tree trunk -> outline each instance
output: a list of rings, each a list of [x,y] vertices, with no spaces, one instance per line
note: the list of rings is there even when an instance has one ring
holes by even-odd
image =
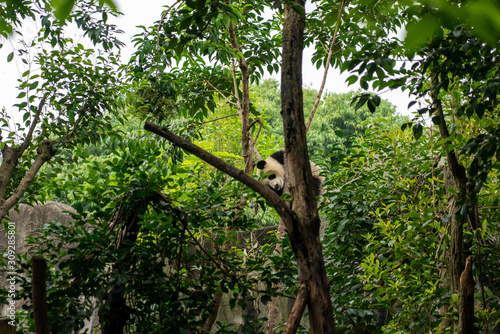
[[[471,199],[474,195],[473,187],[468,186],[469,181],[464,167],[458,160],[455,151],[446,149],[447,162],[448,164],[445,168],[445,186],[447,190],[451,187],[455,189],[447,198],[451,202],[450,209],[451,221],[449,229],[450,245],[447,251],[447,268],[450,281],[451,294],[462,293],[461,288],[461,277],[462,273],[466,267],[465,262],[465,256],[470,253],[470,242],[465,244],[464,239],[463,230],[467,223],[472,230],[477,228],[478,214],[477,207]],[[445,139],[450,136],[443,110],[441,101],[438,96],[439,92],[439,80],[437,75],[433,75],[431,78],[433,89],[430,94],[435,110],[435,116],[439,119],[438,126],[441,137]],[[474,309],[473,305],[474,297],[474,287],[469,285],[469,289],[463,302],[471,303],[472,307],[465,307],[460,303],[458,312],[459,323],[463,329],[469,329],[474,328]],[[458,333],[465,334],[474,332],[459,331]]]
[[[297,260],[300,283],[304,284],[308,293],[307,304],[309,313],[311,333],[334,333],[335,327],[331,301],[319,234],[320,223],[307,150],[305,121],[303,111],[302,78],[302,58],[305,17],[289,6],[285,4],[283,35],[282,68],[281,96],[282,104],[281,114],[283,119],[285,150],[285,165],[289,173],[290,190],[293,200],[291,204],[291,208],[296,218],[288,230],[289,238]],[[304,2],[298,0],[298,4],[305,13]],[[298,298],[297,302],[304,300]],[[298,312],[296,316],[302,316]]]
[[[125,289],[125,284],[119,284],[110,286],[104,302],[99,311],[99,320],[101,324],[101,330],[102,334],[120,334],[124,333],[128,320],[130,319],[131,309],[127,304],[126,299],[123,293]],[[146,199],[143,203],[137,203],[137,206],[122,204],[117,212],[113,222],[119,226],[120,230],[117,237],[116,246],[117,249],[129,248],[136,243],[142,214],[147,210],[148,202]],[[132,260],[132,256],[130,250],[120,263],[114,263],[112,270],[117,276],[123,274],[129,267]]]
[[[282,113],[285,141],[286,168],[289,172],[290,190],[293,200],[290,207],[274,192],[244,172],[225,162],[164,128],[149,122],[145,122],[145,129],[158,134],[207,162],[218,169],[240,181],[263,196],[277,211],[285,225],[293,251],[297,260],[300,284],[306,286],[302,291],[301,298],[296,299],[299,304],[306,300],[310,319],[310,327],[311,333],[335,333],[335,326],[333,312],[319,234],[320,226],[320,218],[318,213],[311,169],[307,152],[305,123],[303,111],[302,82],[302,62],[303,36],[305,24],[305,18],[285,4],[284,26],[283,30],[282,77],[281,91],[282,105]],[[298,305],[289,320],[289,324],[295,324],[302,315],[304,308]],[[298,6],[304,6],[303,2],[299,2]]]
[[[242,92],[241,101],[238,91],[237,81],[233,70],[234,92],[236,98],[238,113],[241,124],[241,135],[242,155],[245,165],[245,173],[249,174],[253,172],[254,166],[254,161],[252,153],[252,148],[249,131],[250,97],[249,91],[250,87],[249,81],[250,77],[249,69],[247,64],[241,53],[241,49],[238,42],[235,29],[232,21],[229,26],[228,31],[231,41],[231,46],[236,54],[238,52],[238,64],[241,72]],[[203,331],[210,331],[216,320],[222,298],[222,292],[218,292],[213,297],[209,311],[210,314],[203,326]],[[238,208],[235,216],[239,217],[246,205],[246,198],[242,196],[240,199]],[[224,247],[224,251],[229,251],[232,245],[228,242]],[[234,231],[234,228],[228,227],[227,232]],[[232,1],[226,0],[227,5]]]
[[[470,255],[466,261],[465,269],[463,271],[460,277],[459,307],[459,321],[457,331],[458,334],[474,334],[478,333],[478,329],[474,325],[475,320],[474,315],[474,289],[475,283],[473,279],[472,270],[472,259]]]
[[[33,311],[35,330],[35,334],[50,334],[50,325],[47,306],[46,285],[46,274],[47,266],[44,258],[39,256],[33,256],[32,261],[32,293]]]

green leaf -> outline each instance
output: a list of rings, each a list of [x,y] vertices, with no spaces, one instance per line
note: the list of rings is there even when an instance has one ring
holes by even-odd
[[[361,96],[358,101],[355,106],[355,110],[357,110],[363,106],[367,101],[367,97],[365,96]]]
[[[11,52],[7,57],[7,62],[11,62],[12,61],[14,56],[14,52]]]
[[[372,99],[371,99],[367,101],[367,105],[369,110],[372,114],[374,113],[376,109],[376,105],[374,103]]]
[[[436,125],[440,125],[441,121],[441,118],[439,116],[436,116],[432,117],[432,122]]]
[[[288,2],[287,5],[288,5],[296,12],[300,15],[300,16],[305,17],[305,10],[303,6],[295,2]]]
[[[358,79],[359,78],[355,75],[351,75],[351,76],[347,78],[346,83],[347,81],[348,85],[351,85],[355,83]]]
[[[31,85],[30,83],[29,89],[32,90],[37,88],[39,83],[40,82],[37,81],[33,82]]]
[[[420,140],[418,139],[422,136],[423,130],[423,126],[419,123],[418,123],[413,126],[413,135],[416,140]]]
[[[406,28],[407,32],[406,37],[404,41],[405,47],[411,52],[415,52],[430,41],[432,37],[439,28],[440,30],[440,24],[438,18],[430,15],[428,15],[423,17],[420,21],[409,23]]]
[[[109,0],[99,0],[99,4],[102,6],[104,4],[108,5],[113,11],[117,11],[117,8],[115,3],[113,2],[115,1]]]
[[[350,220],[346,219],[342,219],[337,229],[337,233],[341,233],[344,229],[346,225],[346,223]]]
[[[405,124],[404,122],[401,126],[401,130],[404,131],[407,127],[411,127],[413,123],[411,122],[406,122]]]
[[[52,0],[51,2],[51,6],[54,7],[54,14],[58,20],[64,22],[71,12],[75,3],[75,0]]]

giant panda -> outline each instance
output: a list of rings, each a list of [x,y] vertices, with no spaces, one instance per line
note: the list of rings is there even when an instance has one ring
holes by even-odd
[[[261,181],[273,190],[279,195],[281,196],[283,193],[285,179],[284,158],[284,150],[283,150],[272,153],[266,160],[257,161],[257,174],[265,173],[267,177]],[[310,160],[311,171],[312,171],[315,193],[318,196],[323,193],[322,186],[325,178],[319,175],[323,170],[311,161]]]

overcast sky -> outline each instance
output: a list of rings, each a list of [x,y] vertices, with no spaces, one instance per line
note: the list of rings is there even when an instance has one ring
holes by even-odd
[[[126,33],[119,37],[126,45],[122,52],[122,59],[126,61],[133,51],[133,46],[130,40],[132,36],[141,31],[137,26],[141,25],[148,26],[160,18],[164,6],[174,1],[168,0],[150,0],[142,1],[118,0],[116,2],[120,10],[124,15],[114,20],[119,28]],[[20,61],[15,56],[14,61],[7,63],[7,57],[16,45],[18,38],[12,38],[7,41],[1,41],[6,44],[0,50],[0,107],[4,107],[13,112],[17,109],[11,108],[12,104],[17,103],[15,98],[19,93],[16,88],[17,84],[17,80],[26,69]],[[323,75],[323,69],[317,70],[308,60],[313,52],[305,49],[304,56],[303,83],[306,85],[312,85],[313,88],[319,89]],[[357,89],[358,85],[347,86],[346,79],[350,74],[340,75],[338,71],[330,70],[325,87],[325,91],[339,93],[346,92]],[[403,114],[410,115],[407,106],[410,101],[406,93],[392,91],[384,93],[381,97],[388,100],[396,106],[398,111]],[[26,22],[23,26],[23,33],[26,38],[33,35],[38,28],[33,22]],[[279,80],[278,74],[275,78]]]

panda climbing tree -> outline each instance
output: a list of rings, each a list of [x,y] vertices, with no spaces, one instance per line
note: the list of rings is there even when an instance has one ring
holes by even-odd
[[[335,325],[329,285],[326,273],[321,243],[319,235],[320,219],[315,198],[317,190],[314,185],[313,169],[308,159],[306,139],[306,129],[303,109],[302,86],[302,55],[304,40],[305,16],[300,14],[305,12],[304,2],[298,1],[293,3],[294,9],[284,2],[284,15],[282,45],[282,76],[281,87],[282,115],[284,131],[285,153],[283,163],[287,168],[293,202],[286,203],[276,192],[243,171],[238,169],[160,126],[146,121],[145,129],[160,135],[193,154],[257,192],[273,206],[283,220],[296,259],[300,286],[294,306],[289,316],[284,333],[295,333],[307,305],[311,333],[335,333]],[[248,126],[243,126],[243,137],[247,136]],[[239,57],[240,67],[248,69]],[[244,154],[245,160],[252,156]],[[234,49],[238,50],[235,44]]]
[[[257,163],[257,171],[258,175],[264,174],[266,177],[261,181],[275,191],[278,195],[282,196],[285,186],[285,179],[286,175],[285,170],[284,150],[280,150],[270,155],[266,160],[262,160]],[[322,185],[324,181],[324,177],[320,175],[322,171],[320,167],[315,164],[314,162],[310,161],[311,172],[312,172],[315,195],[318,196],[323,193]]]

